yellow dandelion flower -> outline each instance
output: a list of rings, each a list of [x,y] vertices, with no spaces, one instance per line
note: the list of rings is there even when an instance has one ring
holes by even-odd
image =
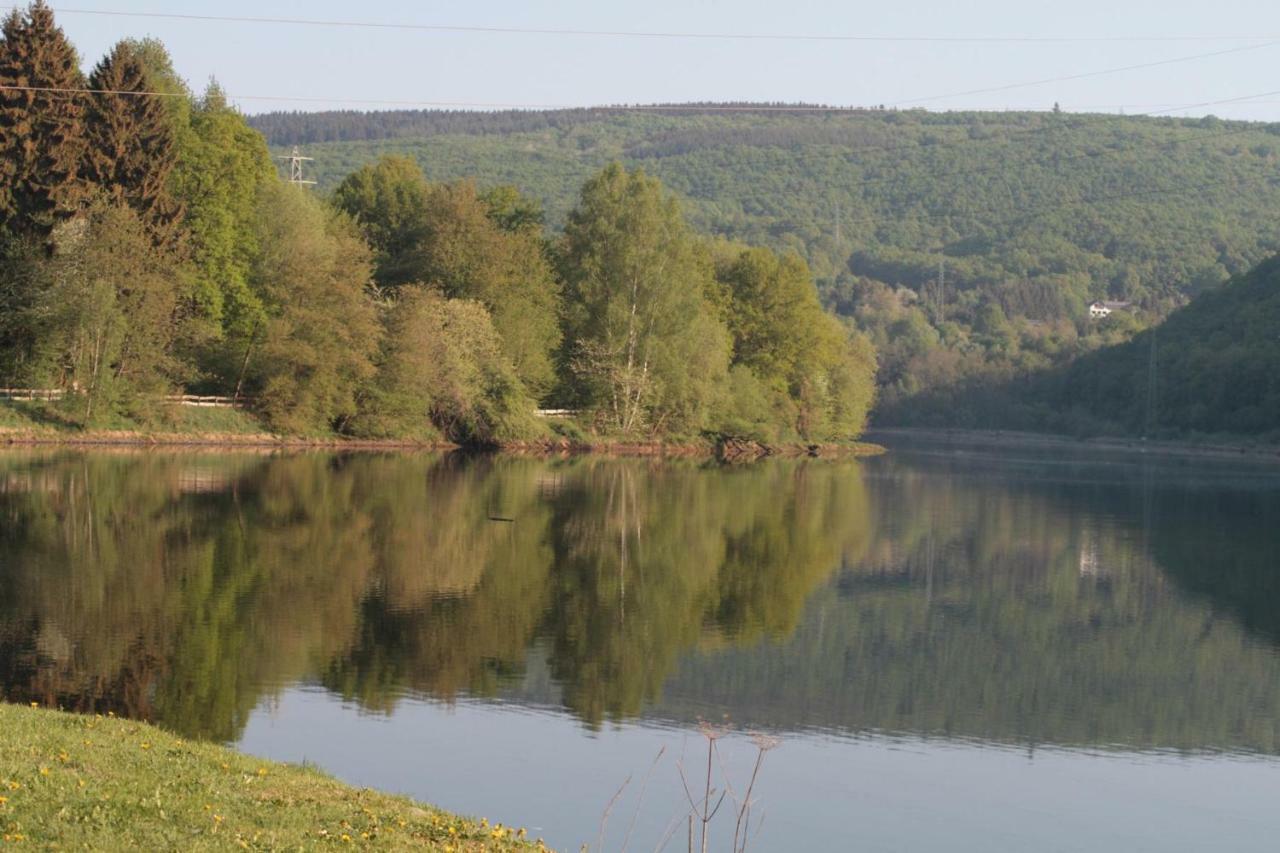
[[[266,768],[259,768],[257,771],[257,775],[262,776],[263,776],[267,775],[267,771]]]
[[[21,788],[21,784],[15,781],[8,781],[7,785],[10,791],[15,791]]]
[[[82,779],[78,779],[78,788],[82,788],[86,787],[86,782]]]
[[[0,805],[4,805],[8,802],[8,798],[4,796],[0,796]]]
[[[345,833],[341,835],[341,841],[345,843],[350,843],[352,840],[349,835]]]
[[[29,704],[33,708],[37,708],[39,707],[39,703],[34,701]]]
[[[40,766],[39,771],[40,775],[44,776],[48,776],[50,772],[48,768],[44,766]]]
[[[149,742],[143,742],[140,747],[144,750],[149,750],[151,746]]]

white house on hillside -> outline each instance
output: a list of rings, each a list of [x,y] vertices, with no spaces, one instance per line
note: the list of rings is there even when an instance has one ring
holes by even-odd
[[[1130,307],[1132,303],[1120,301],[1096,301],[1089,306],[1089,315],[1091,319],[1101,319],[1110,315],[1113,311],[1126,309]]]

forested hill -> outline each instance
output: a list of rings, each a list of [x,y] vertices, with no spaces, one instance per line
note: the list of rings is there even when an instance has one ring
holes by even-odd
[[[512,183],[544,201],[552,225],[561,223],[584,179],[612,160],[642,166],[688,200],[690,218],[704,230],[802,250],[822,280],[850,273],[918,287],[936,278],[938,258],[948,259],[948,285],[960,291],[991,283],[1013,289],[1014,280],[1045,274],[1087,273],[1099,290],[1071,287],[1080,297],[1110,294],[1134,298],[1214,284],[1261,261],[1280,241],[1277,226],[1260,221],[1280,197],[1280,125],[1220,121],[1044,113],[946,113],[877,111],[838,114],[723,111],[708,105],[707,111],[621,112],[577,110],[538,112],[393,112],[275,113],[249,117],[275,147],[304,145],[323,190],[384,153],[410,153],[435,181],[474,176],[482,185]],[[1014,313],[1044,314],[1055,306],[1009,295]]]
[[[923,111],[794,112],[706,107],[643,111],[276,113],[250,119],[275,146],[303,145],[325,190],[359,166],[387,153],[408,153],[436,180],[473,177],[483,185],[511,183],[545,202],[550,226],[558,229],[582,180],[610,160],[642,167],[684,198],[691,223],[704,232],[798,251],[808,260],[827,303],[869,332],[880,350],[882,398],[887,404],[978,375],[997,381],[1058,365],[1101,345],[1121,341],[1194,295],[1252,267],[1280,246],[1280,124],[1056,113],[934,113]],[[1102,325],[1088,320],[1087,304],[1097,298],[1135,302],[1137,309]]]
[[[957,426],[1014,428],[1093,435],[1102,434],[1148,435],[1156,439],[1219,435],[1252,436],[1271,441],[1280,441],[1280,260],[1278,256],[1173,313],[1163,324],[1139,334],[1127,343],[1100,348],[1064,368],[994,387],[978,384],[925,394],[905,403],[892,416],[903,422]]]

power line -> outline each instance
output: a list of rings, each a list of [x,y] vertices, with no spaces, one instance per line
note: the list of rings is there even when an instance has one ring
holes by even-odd
[[[242,16],[88,9],[57,7],[55,12],[63,14],[228,23],[237,23],[458,33],[657,39],[748,41],[938,43],[1003,43],[1020,44],[1218,42],[1254,42],[1280,38],[1272,35],[1232,35],[1052,36],[1004,35],[944,36],[847,34],[715,32],[619,30],[502,26],[486,26],[254,16]]]
[[[1272,47],[1280,42],[1272,41],[1261,44],[1257,44],[1148,62],[1024,82],[943,94],[894,102],[893,106],[901,107],[933,101],[978,94],[983,94],[1084,79],[1135,70],[1139,70]]]

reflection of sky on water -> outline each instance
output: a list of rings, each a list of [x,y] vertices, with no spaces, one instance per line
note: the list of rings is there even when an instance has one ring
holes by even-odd
[[[791,734],[769,754],[757,789],[765,822],[750,850],[1160,850],[1273,850],[1277,823],[1275,804],[1280,793],[1280,764],[1248,757],[997,748],[974,742],[871,737],[843,738]],[[272,759],[313,762],[348,781],[410,794],[459,811],[526,826],[563,850],[597,840],[599,814],[630,774],[633,778],[609,818],[605,847],[618,850],[635,810],[639,787],[660,749],[666,749],[648,784],[630,849],[652,850],[671,819],[687,808],[674,761],[683,754],[692,779],[706,752],[697,731],[629,724],[592,733],[567,714],[510,705],[462,701],[450,706],[419,700],[402,701],[391,716],[364,713],[323,691],[295,688],[252,713],[239,747]],[[748,775],[754,747],[736,735],[723,742],[727,768],[740,785]],[[725,814],[713,824],[713,849],[727,849],[732,822]],[[684,849],[683,827],[667,849]]]

